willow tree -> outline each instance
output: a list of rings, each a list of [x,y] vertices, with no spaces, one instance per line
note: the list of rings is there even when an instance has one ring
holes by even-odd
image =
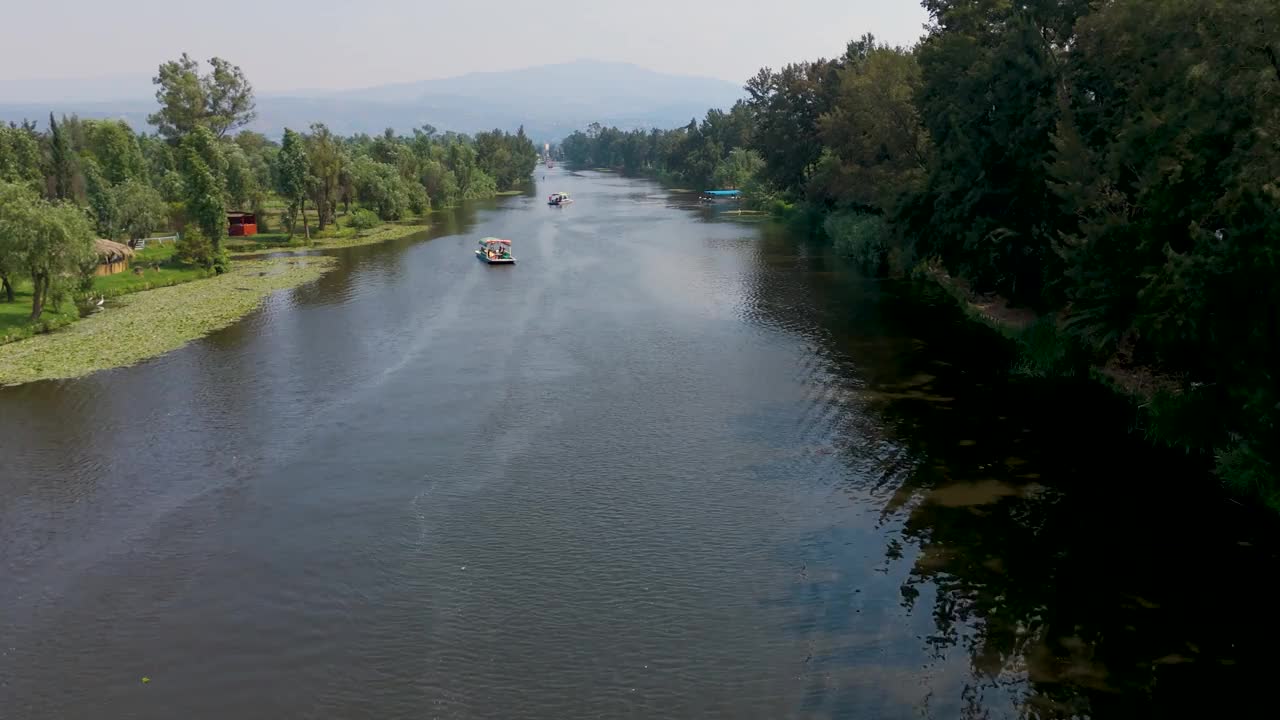
[[[94,257],[93,230],[86,214],[73,204],[43,200],[30,188],[4,183],[0,187],[0,267],[7,293],[13,288],[9,273],[25,272],[32,281],[32,306],[30,320],[38,320],[50,298],[56,298],[55,286],[78,273]]]

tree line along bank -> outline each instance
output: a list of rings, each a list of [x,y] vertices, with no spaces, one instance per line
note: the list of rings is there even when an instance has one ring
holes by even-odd
[[[997,296],[1033,320],[1003,327],[1024,350],[1023,370],[1042,375],[1092,374],[1133,397],[1151,439],[1205,457],[1233,490],[1280,509],[1280,203],[1280,3],[1264,0],[923,0],[931,19],[924,37],[913,47],[887,47],[868,35],[852,42],[842,56],[764,69],[746,82],[746,100],[675,130],[626,131],[595,126],[566,138],[558,149],[570,163],[648,174],[703,187],[731,184],[759,207],[818,220],[838,249],[878,274],[928,273],[964,296]]]
[[[499,130],[469,136],[424,126],[405,136],[389,129],[379,136],[338,136],[319,122],[300,132],[287,128],[280,142],[243,128],[255,118],[253,87],[238,67],[220,58],[211,58],[207,71],[186,55],[161,65],[155,79],[158,110],[147,119],[156,132],[135,132],[125,122],[50,115],[44,127],[32,120],[0,127],[0,302],[14,302],[16,287],[31,295],[31,322],[38,322],[45,308],[89,287],[96,262],[93,244],[95,237],[134,243],[156,232],[182,231],[176,261],[217,273],[226,269],[227,211],[250,211],[264,221],[273,216],[286,236],[331,230],[341,215],[365,228],[383,221],[395,221],[467,200],[491,197],[526,182],[537,162],[538,152],[521,128],[515,135]]]

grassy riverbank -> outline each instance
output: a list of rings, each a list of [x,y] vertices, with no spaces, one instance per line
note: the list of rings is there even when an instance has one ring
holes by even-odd
[[[125,366],[162,354],[230,323],[252,310],[267,293],[313,280],[331,265],[333,259],[313,256],[270,260],[236,259],[229,273],[211,278],[204,269],[183,265],[174,261],[175,245],[166,245],[145,249],[133,262],[137,271],[96,278],[89,295],[121,299],[103,311],[80,320],[75,304],[67,300],[59,310],[48,309],[39,323],[29,323],[30,293],[20,283],[15,303],[0,303],[0,351],[0,385],[80,376],[102,369]],[[286,249],[331,249],[369,245],[401,239],[428,229],[427,223],[387,224],[365,232],[351,228],[327,229],[309,245],[297,234],[291,242],[284,234],[256,236],[253,242],[227,241],[228,249],[240,255]]]
[[[175,285],[209,277],[211,272],[203,268],[179,262],[176,258],[177,246],[173,243],[161,245],[152,245],[139,252],[132,261],[128,271],[95,278],[92,289],[85,294],[91,297],[116,297],[126,294]]]
[[[230,272],[219,276],[125,296],[105,310],[57,331],[0,346],[0,386],[43,380],[80,377],[96,371],[131,365],[176,349],[190,341],[228,325],[255,309],[268,294],[315,280],[335,262],[331,257],[295,257],[260,261],[239,260]]]
[[[15,285],[15,298],[13,302],[0,302],[0,345],[30,337],[37,334],[50,331],[75,322],[79,316],[74,303],[66,300],[57,308],[47,306],[39,320],[33,323],[30,319],[32,304],[31,283],[20,281]]]
[[[314,234],[309,245],[302,234],[296,232],[292,239],[282,233],[263,234],[247,239],[228,239],[224,244],[230,252],[236,255],[259,253],[282,249],[332,249],[370,245],[400,239],[427,230],[430,225],[421,220],[417,222],[387,224],[363,232],[351,227],[328,228],[322,233]]]
[[[205,269],[183,264],[175,260],[176,245],[153,245],[135,255],[130,271],[94,278],[90,289],[78,294],[81,298],[115,297],[135,292],[170,286],[208,277],[210,273]],[[75,301],[67,297],[57,308],[47,306],[39,320],[33,323],[29,318],[32,301],[29,281],[20,280],[15,287],[15,302],[0,302],[0,345],[55,330],[75,322],[80,318]]]

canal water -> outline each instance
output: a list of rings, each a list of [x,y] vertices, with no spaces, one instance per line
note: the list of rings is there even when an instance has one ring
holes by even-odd
[[[340,267],[314,284],[278,294],[240,323],[143,365],[72,380],[0,389],[0,718],[34,718],[1144,718],[1265,708],[1279,634],[1270,585],[1277,558],[1273,527],[1218,494],[1198,463],[1150,451],[1128,430],[1128,412],[1078,386],[1011,374],[1012,357],[948,307],[909,288],[862,279],[821,247],[771,223],[747,222],[646,181],[554,169],[527,194],[439,215],[431,233],[380,246],[339,251]],[[514,238],[517,267],[486,267],[472,255],[479,236]],[[548,208],[543,195],[567,190],[577,203]]]

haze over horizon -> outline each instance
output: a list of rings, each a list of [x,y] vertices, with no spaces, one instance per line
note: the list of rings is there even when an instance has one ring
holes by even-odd
[[[551,12],[507,0],[480,5],[416,3],[406,0],[375,0],[358,10],[333,0],[284,0],[272,4],[227,0],[211,20],[203,22],[192,9],[152,0],[105,4],[75,1],[59,5],[19,4],[10,14],[10,27],[58,28],[59,52],[51,55],[45,33],[19,33],[0,47],[0,102],[117,99],[150,95],[150,79],[159,64],[187,52],[201,61],[216,55],[241,66],[260,94],[351,89],[584,60],[629,63],[664,73],[716,78],[740,84],[762,67],[839,54],[848,41],[868,32],[891,44],[911,44],[922,34],[927,15],[915,0],[886,3],[869,0],[807,0],[798,4],[766,4],[752,7],[718,0],[694,4],[664,0],[635,5],[608,5],[572,0],[555,3]]]

